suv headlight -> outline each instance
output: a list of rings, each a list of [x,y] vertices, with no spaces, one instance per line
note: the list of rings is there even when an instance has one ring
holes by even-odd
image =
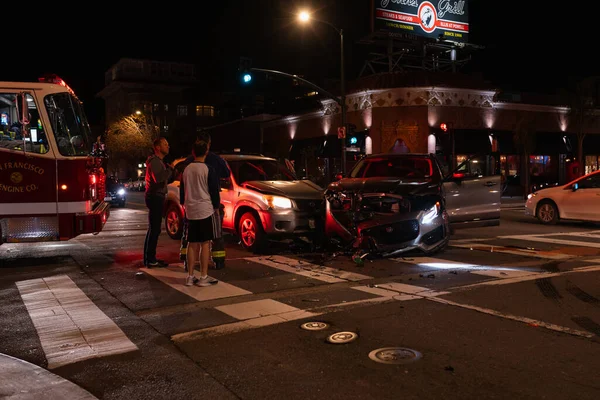
[[[278,208],[283,209],[288,209],[292,208],[292,203],[290,199],[285,197],[275,196],[263,196],[264,201],[270,209],[274,209]]]
[[[118,190],[117,194],[121,196],[125,194],[125,190],[121,188],[121,189]]]
[[[421,223],[424,224],[428,224],[432,222],[439,215],[441,208],[440,202],[436,202],[431,208],[425,211],[424,212],[421,218]]]

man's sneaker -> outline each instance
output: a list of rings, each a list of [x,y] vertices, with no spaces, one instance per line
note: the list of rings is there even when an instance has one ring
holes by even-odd
[[[148,268],[165,268],[169,265],[162,260],[158,260],[156,261],[147,263],[146,266]]]
[[[199,279],[194,276],[189,276],[189,274],[186,278],[185,286],[193,286],[197,280]]]
[[[198,286],[205,287],[213,285],[218,283],[218,280],[215,279],[209,276],[208,276],[204,278],[198,278],[194,277],[194,279],[193,283]]]

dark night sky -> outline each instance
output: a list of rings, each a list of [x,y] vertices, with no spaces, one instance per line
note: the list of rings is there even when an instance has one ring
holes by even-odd
[[[365,47],[353,43],[370,32],[370,0],[306,0],[293,2],[282,0],[199,1],[192,9],[165,6],[127,11],[119,4],[103,3],[103,9],[77,13],[56,13],[57,19],[44,18],[44,28],[26,29],[21,36],[14,34],[12,44],[23,38],[24,46],[11,46],[2,63],[0,80],[34,80],[43,73],[51,72],[63,77],[84,102],[91,122],[96,123],[103,112],[103,101],[93,97],[104,85],[104,72],[122,57],[129,57],[198,63],[204,71],[202,75],[212,82],[231,85],[237,79],[235,72],[241,55],[251,57],[255,67],[274,69],[303,75],[310,80],[339,77],[339,36],[329,27],[317,24],[310,27],[301,27],[293,20],[295,11],[306,6],[319,10],[317,16],[345,29],[347,78],[356,77],[364,62]],[[554,92],[572,76],[590,76],[597,70],[595,62],[597,47],[594,43],[596,9],[570,7],[561,2],[531,1],[470,0],[470,42],[485,46],[468,65],[468,71],[479,71],[495,85],[528,91]]]

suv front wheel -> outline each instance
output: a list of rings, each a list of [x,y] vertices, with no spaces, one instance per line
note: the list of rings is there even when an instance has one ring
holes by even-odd
[[[266,242],[266,234],[259,220],[253,212],[245,212],[239,220],[238,229],[238,233],[242,246],[246,249],[255,253],[259,252],[263,249]]]
[[[180,240],[182,236],[183,230],[183,215],[181,209],[175,204],[171,202],[167,208],[165,215],[165,229],[170,238],[176,240]]]

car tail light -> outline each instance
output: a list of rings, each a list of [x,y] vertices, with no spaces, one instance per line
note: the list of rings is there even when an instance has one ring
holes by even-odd
[[[96,184],[97,182],[97,178],[96,174],[90,174],[89,177],[89,190],[90,200],[95,201],[97,198],[97,188]]]

